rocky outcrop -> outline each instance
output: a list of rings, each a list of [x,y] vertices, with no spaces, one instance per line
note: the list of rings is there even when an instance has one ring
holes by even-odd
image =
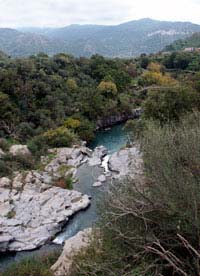
[[[108,153],[108,150],[103,146],[98,146],[100,147],[96,147],[91,156],[88,160],[88,165],[91,166],[97,166],[102,164],[103,157]]]
[[[129,112],[125,112],[120,114],[116,114],[108,117],[106,117],[97,121],[97,130],[99,129],[108,127],[125,122],[130,119],[134,119],[139,118],[142,112],[142,110],[140,107]]]
[[[142,175],[143,169],[143,163],[142,156],[138,148],[139,147],[132,147],[130,148],[125,148],[111,155],[108,162],[108,166],[111,172],[112,172],[112,176],[116,178],[124,177],[128,176],[134,178],[139,177]]]
[[[17,251],[34,249],[44,244],[55,236],[55,234],[61,231],[62,227],[69,219],[73,214],[85,208],[89,205],[90,201],[87,195],[83,195],[76,191],[66,190],[43,183],[41,183],[41,179],[37,178],[36,176],[29,173],[26,177],[19,175],[14,179],[12,189],[8,188],[0,188],[0,229],[1,233],[0,238],[0,251]]]
[[[9,152],[11,155],[16,156],[20,155],[23,156],[31,156],[31,153],[28,148],[27,145],[14,145],[10,148]]]
[[[108,151],[103,147],[98,147],[93,151],[84,146],[78,147],[53,149],[50,152],[53,157],[50,161],[48,157],[42,157],[42,162],[44,167],[43,171],[15,172],[13,179],[5,178],[0,178],[0,251],[13,251],[32,250],[50,241],[56,234],[60,232],[62,228],[67,222],[72,215],[81,210],[86,208],[90,203],[89,197],[73,190],[62,189],[60,183],[65,186],[64,181],[67,177],[71,177],[73,181],[77,181],[77,168],[86,162],[90,166],[100,165],[103,157]],[[18,154],[28,155],[27,146],[19,147],[17,144],[10,149],[13,155]],[[106,179],[102,175],[98,180],[102,184]]]
[[[6,177],[2,177],[1,179],[0,177],[0,188],[7,188],[11,187],[11,180],[10,179]]]
[[[86,230],[80,232],[73,237],[65,241],[65,245],[62,253],[58,260],[51,268],[55,276],[70,276],[73,270],[73,257],[80,251],[86,248],[90,243],[92,231],[92,229],[88,228],[90,229],[84,229]]]
[[[86,208],[90,203],[89,197],[76,191],[63,189],[59,187],[55,187],[57,180],[70,176],[75,180],[77,167],[87,161],[93,153],[85,147],[74,147],[72,148],[67,148],[55,149],[50,152],[55,155],[51,161],[43,157],[42,160],[48,163],[42,172],[36,171],[31,171],[22,173],[16,172],[12,179],[4,177],[0,179],[0,251],[17,251],[34,249],[44,244],[53,238],[62,228],[67,222],[72,215],[81,210]],[[26,153],[25,147],[16,147],[13,146],[12,151],[13,154]]]

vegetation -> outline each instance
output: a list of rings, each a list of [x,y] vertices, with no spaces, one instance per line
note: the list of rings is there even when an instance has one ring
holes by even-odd
[[[19,262],[20,263],[17,262],[10,266],[7,270],[2,273],[1,272],[1,276],[53,276],[53,274],[50,270],[50,267],[54,264],[57,259],[59,255],[59,254],[55,252],[55,253],[45,256],[40,257],[42,258],[31,257],[33,258],[27,258]]]
[[[193,35],[188,38],[175,41],[175,42],[169,45],[164,49],[167,51],[180,51],[185,49],[186,48],[192,48],[192,47],[196,48],[200,48],[200,33],[194,33]]]
[[[35,160],[49,148],[70,146],[83,140],[89,141],[93,139],[97,122],[114,115],[130,115],[134,107],[142,107],[143,113],[138,121],[130,121],[125,125],[131,140],[138,139],[144,159],[144,178],[132,180],[128,179],[113,184],[100,205],[100,215],[99,230],[90,247],[75,259],[74,276],[146,276],[163,275],[198,276],[200,272],[199,264],[200,194],[199,186],[200,178],[199,168],[200,154],[200,74],[199,53],[178,52],[167,55],[163,53],[126,60],[116,59],[112,60],[96,55],[88,59],[61,54],[51,57],[42,54],[22,59],[11,59],[2,54],[0,61],[0,146],[6,153],[0,160],[0,176],[8,175],[15,170],[29,169],[35,166]],[[46,260],[38,260],[32,259],[8,270],[4,276],[13,275],[13,268],[19,276],[50,275]],[[27,143],[34,156],[32,160],[9,156],[8,149],[13,142]],[[54,185],[72,190],[72,177],[68,173],[69,167],[62,166],[60,171],[61,177]],[[12,212],[9,217],[14,217]]]
[[[97,234],[89,250],[76,257],[76,271],[73,275],[103,275],[132,275],[144,276],[157,275],[188,275],[195,276],[199,275],[199,236],[200,222],[199,217],[200,187],[199,160],[200,144],[199,140],[200,130],[200,113],[195,113],[182,119],[179,125],[173,123],[162,127],[153,122],[149,123],[141,140],[145,169],[145,179],[133,181],[129,180],[112,185],[109,193],[106,194],[106,198],[101,207],[100,217],[101,240]]]
[[[89,57],[96,53],[108,57],[129,57],[138,56],[143,53],[147,53],[148,54],[157,52],[161,50],[167,45],[178,39],[184,39],[187,34],[191,34],[196,32],[200,32],[200,26],[190,23],[185,22],[180,23],[174,22],[159,21],[146,18],[146,19],[137,20],[111,27],[109,26],[87,25],[81,26],[77,25],[73,25],[62,28],[33,29],[29,28],[22,31],[2,28],[0,30],[0,50],[4,51],[9,55],[16,57],[27,56],[41,52],[51,55],[63,52],[72,54],[78,57],[80,56]],[[173,30],[173,35],[168,35],[167,30]]]

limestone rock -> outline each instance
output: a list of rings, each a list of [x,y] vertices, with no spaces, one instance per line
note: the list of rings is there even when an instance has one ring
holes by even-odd
[[[137,147],[130,147],[132,148],[127,148],[123,149],[118,152],[114,153],[110,158],[108,163],[109,167],[109,169],[113,172],[113,176],[118,177],[123,177],[128,176],[133,177],[137,177],[137,175],[142,175],[143,167],[143,163],[141,154]]]
[[[0,177],[0,188],[9,188],[11,184],[11,180],[10,179],[6,177],[2,177],[1,179]]]
[[[103,146],[99,146],[98,148],[97,146],[93,152],[92,157],[90,158],[88,162],[89,166],[96,166],[101,165],[103,157],[107,154],[108,150]]]
[[[14,156],[19,156],[17,155],[26,156],[31,156],[31,153],[28,148],[27,145],[15,145],[11,146],[11,147],[9,151],[11,155],[12,154]]]
[[[0,222],[2,235],[11,237],[7,242],[6,247],[8,251],[14,251],[31,250],[37,248],[53,238],[57,233],[61,231],[63,225],[66,224],[70,217],[77,212],[87,207],[90,203],[89,197],[76,191],[65,190],[57,187],[52,187],[44,191],[35,188],[34,190],[31,183],[25,183],[26,189],[19,190],[8,197],[9,198],[4,197],[4,201],[0,201]],[[1,239],[0,242],[0,251],[5,251],[5,242],[1,248]]]
[[[90,227],[89,229],[85,229],[85,230],[80,232],[73,237],[65,241],[65,245],[63,251],[61,255],[57,261],[51,268],[55,276],[70,276],[73,270],[73,256],[74,256],[80,251],[86,248],[89,246],[91,238],[92,230]]]
[[[96,182],[93,184],[93,187],[101,187],[103,185],[102,182],[98,182],[100,181]]]
[[[106,180],[106,176],[105,175],[101,175],[98,177],[98,181],[101,182],[105,182]]]

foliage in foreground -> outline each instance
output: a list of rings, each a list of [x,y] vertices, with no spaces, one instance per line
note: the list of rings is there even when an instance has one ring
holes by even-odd
[[[40,257],[42,258],[37,258],[35,257],[31,258],[27,258],[18,263],[16,263],[10,266],[6,271],[1,274],[0,275],[3,276],[53,276],[53,274],[50,269],[50,268],[56,261],[58,257],[58,253],[52,253],[51,255]]]
[[[88,250],[76,258],[75,263],[76,270],[73,276],[117,276],[145,276],[164,275],[198,276],[200,272],[199,259],[200,242],[199,238],[200,220],[200,141],[200,114],[196,113],[180,121],[178,126],[172,125],[162,128],[152,123],[147,128],[141,145],[143,153],[146,174],[144,184],[128,180],[121,183],[115,183],[107,195],[101,209],[101,220],[100,227],[102,235],[101,240],[97,236]]]

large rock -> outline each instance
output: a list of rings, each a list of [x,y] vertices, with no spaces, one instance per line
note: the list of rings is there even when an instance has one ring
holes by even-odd
[[[36,184],[24,182],[20,190],[18,186],[7,193],[3,193],[5,194],[3,198],[0,197],[0,222],[1,228],[0,247],[0,251],[5,251],[5,247],[9,251],[13,251],[32,250],[44,244],[53,238],[57,233],[61,231],[63,225],[66,224],[70,217],[77,212],[87,207],[90,202],[89,197],[76,191],[65,190],[57,187],[51,187],[45,190],[40,189]]]
[[[31,156],[31,153],[28,148],[27,145],[15,145],[11,146],[11,147],[9,151],[11,155],[12,154],[14,156],[19,156],[17,155],[26,156]]]
[[[0,188],[9,188],[11,184],[11,180],[10,179],[6,177],[2,177],[1,179],[0,177]]]
[[[73,237],[65,241],[65,245],[63,251],[61,255],[57,261],[51,268],[55,276],[70,276],[73,271],[73,257],[80,251],[86,248],[89,246],[91,238],[92,230],[90,227],[89,229],[85,229],[85,230],[80,232]]]
[[[143,172],[143,163],[142,156],[140,152],[137,147],[133,147],[129,148],[125,148],[111,155],[109,160],[108,163],[109,168],[112,172],[112,175],[117,178],[127,176],[136,178],[137,176],[141,176]]]
[[[103,146],[98,146],[100,147],[96,147],[93,152],[91,157],[89,158],[88,162],[89,166],[97,166],[102,164],[103,157],[108,153],[108,150]]]
[[[55,158],[46,166],[45,171],[55,174],[55,173],[59,174],[59,167],[60,169],[61,165],[65,165],[69,167],[77,168],[84,163],[87,162],[92,153],[88,148],[82,146],[82,147],[63,148],[57,149],[54,151],[55,155]]]

